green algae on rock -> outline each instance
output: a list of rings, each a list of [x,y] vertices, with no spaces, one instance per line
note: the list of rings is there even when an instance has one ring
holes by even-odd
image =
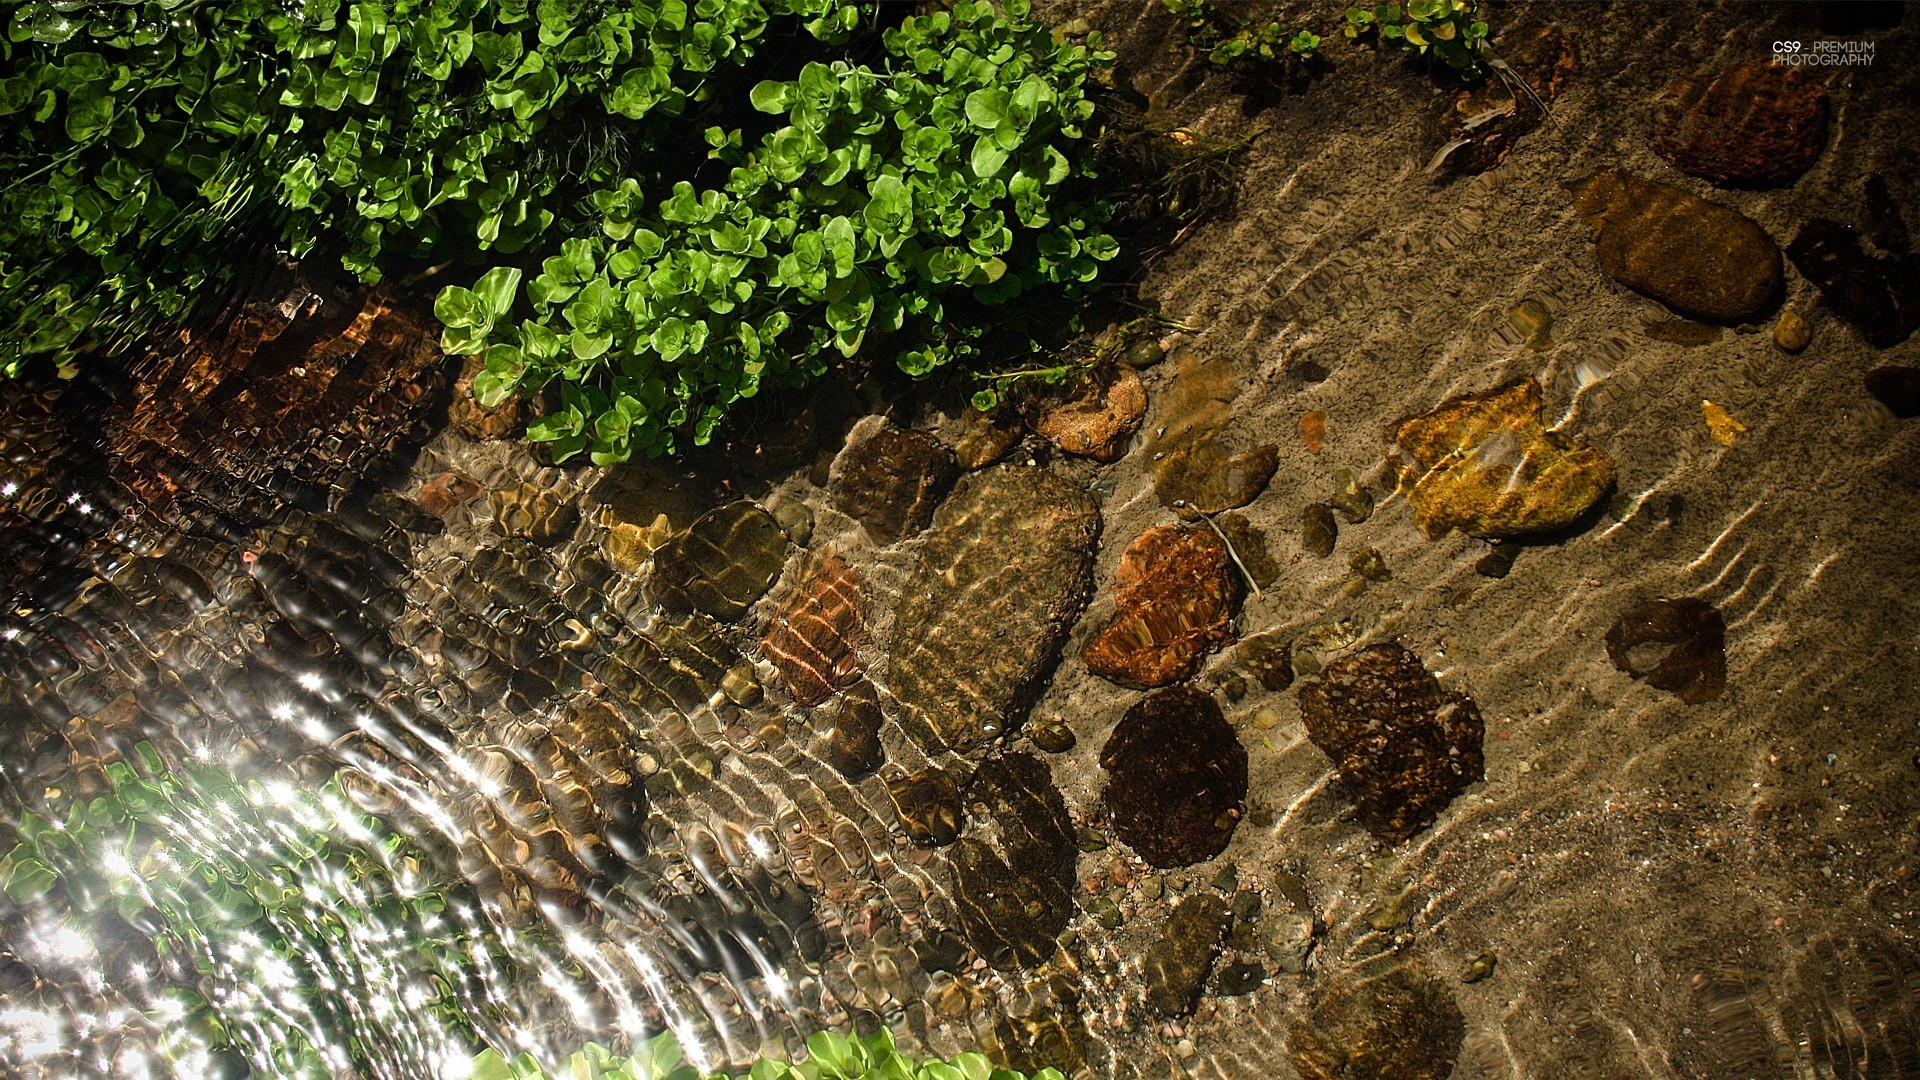
[[[1248,753],[1212,698],[1186,685],[1153,693],[1128,709],[1101,751],[1099,762],[1109,776],[1103,799],[1117,836],[1151,865],[1161,870],[1210,860],[1226,848],[1238,824],[1248,789]]]
[[[944,747],[963,752],[980,746],[1015,726],[1055,663],[1067,633],[1088,599],[1101,518],[1096,500],[1076,484],[1037,468],[1004,465],[967,476],[939,509],[919,549],[917,567],[904,589],[888,647],[890,690],[900,704],[903,728],[929,751]]]
[[[1465,1037],[1465,1018],[1446,985],[1418,965],[1408,964],[1367,979],[1340,978],[1322,985],[1310,1012],[1292,1025],[1287,1038],[1293,1066],[1305,1080],[1444,1080],[1452,1074]]]
[[[1332,760],[1352,794],[1363,825],[1374,835],[1391,842],[1403,840],[1429,825],[1456,795],[1484,776],[1483,723],[1476,704],[1466,695],[1446,691],[1413,653],[1397,643],[1380,643],[1327,665],[1317,680],[1303,685],[1298,696],[1309,739]]]
[[[1082,653],[1089,672],[1134,689],[1152,689],[1184,680],[1195,674],[1205,656],[1233,638],[1233,619],[1243,587],[1225,542],[1209,528],[1161,526],[1144,531],[1123,551],[1115,576],[1116,611],[1112,622],[1091,638]]]
[[[764,508],[749,500],[737,500],[707,512],[655,553],[650,589],[655,598],[668,610],[696,609],[723,620],[737,619],[767,591],[784,563],[787,540],[777,521]]]
[[[1614,482],[1614,463],[1603,451],[1578,445],[1541,425],[1542,391],[1529,377],[1486,392],[1453,398],[1427,413],[1398,422],[1388,430],[1388,439],[1409,458],[1400,480],[1422,532],[1434,540],[1456,527],[1474,537],[1503,538],[1552,532],[1575,523],[1603,498]]]
[[[1783,285],[1781,250],[1759,225],[1744,215],[1671,186],[1609,170],[1569,185],[1575,194],[1574,209],[1594,231],[1600,269],[1619,282],[1661,301],[1682,314],[1717,320],[1739,320],[1756,314],[1777,298]]]

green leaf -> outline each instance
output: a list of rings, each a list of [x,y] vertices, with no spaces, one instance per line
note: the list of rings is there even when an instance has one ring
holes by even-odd
[[[965,115],[971,125],[990,132],[1008,118],[1011,96],[1007,90],[997,87],[973,90],[965,99]]]
[[[522,273],[517,267],[495,267],[482,276],[474,287],[473,296],[485,306],[488,316],[488,323],[505,317],[515,302]]]
[[[1000,145],[992,134],[980,136],[975,142],[969,160],[970,167],[975,175],[981,179],[990,179],[999,175],[1009,158],[1009,151]]]

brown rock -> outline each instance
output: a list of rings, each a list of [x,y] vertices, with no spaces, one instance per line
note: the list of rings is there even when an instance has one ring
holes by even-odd
[[[1920,415],[1920,369],[1907,365],[1883,365],[1870,370],[1864,378],[1865,389],[1898,418],[1907,419]]]
[[[1227,847],[1239,819],[1248,789],[1248,758],[1244,748],[1211,696],[1183,685],[1151,694],[1128,709],[1100,753],[1100,765],[1110,774],[1103,798],[1117,836],[1151,865],[1164,869],[1185,866],[1211,859]]]
[[[1374,835],[1389,841],[1403,840],[1430,824],[1454,797],[1484,775],[1483,722],[1474,701],[1462,694],[1446,692],[1412,652],[1397,643],[1376,644],[1326,666],[1320,678],[1303,685],[1298,698],[1309,737],[1335,763],[1345,784],[1352,790],[1362,823]]]
[[[1772,331],[1772,339],[1776,346],[1789,354],[1796,354],[1802,351],[1810,344],[1812,335],[1811,327],[1803,315],[1792,309],[1787,309],[1781,313]]]
[[[418,496],[418,501],[422,509],[436,516],[444,516],[455,508],[479,497],[484,492],[479,483],[466,475],[456,472],[445,472],[431,479],[421,486]]]
[[[1484,173],[1504,161],[1521,137],[1535,129],[1545,117],[1540,105],[1551,106],[1580,68],[1572,43],[1557,27],[1546,26],[1516,41],[1501,43],[1509,67],[1533,92],[1534,97],[1515,93],[1505,80],[1487,78],[1477,86],[1456,91],[1441,124],[1443,143],[1434,164],[1455,172]]]
[[[999,460],[1020,440],[1022,432],[1017,417],[1009,415],[1011,410],[985,412],[969,407],[962,416],[961,431],[953,447],[960,467],[969,471],[981,469]]]
[[[1190,350],[1179,353],[1176,373],[1167,391],[1158,397],[1161,420],[1151,447],[1155,488],[1161,503],[1190,520],[1247,505],[1264,491],[1278,465],[1278,447],[1267,443],[1235,455],[1221,445],[1222,434],[1232,417],[1231,404],[1239,393],[1230,366]]]
[[[865,678],[860,680],[814,712],[810,720],[821,738],[820,756],[847,780],[858,780],[876,771],[886,760],[879,733],[885,719],[875,688]]]
[[[456,431],[476,440],[497,440],[510,436],[518,425],[521,397],[516,392],[494,408],[485,408],[473,397],[473,378],[483,369],[483,357],[476,355],[467,358],[455,386],[449,408],[449,422]]]
[[[541,545],[554,544],[569,537],[578,521],[578,508],[575,502],[549,489],[523,482],[507,488],[497,489],[488,494],[497,526],[504,535],[530,540]]]
[[[1718,182],[1771,185],[1791,181],[1812,167],[1826,143],[1829,108],[1828,92],[1821,83],[1800,69],[1746,60],[1731,66],[1712,77],[1682,77],[1658,98],[1659,118],[1651,144],[1654,151],[1682,172]]]
[[[1163,1016],[1180,1016],[1192,1012],[1233,916],[1224,898],[1209,891],[1186,897],[1175,907],[1162,937],[1150,945],[1143,959],[1142,975],[1146,985],[1146,999],[1150,1009]]]
[[[1530,377],[1493,390],[1452,399],[1428,413],[1399,422],[1388,430],[1388,439],[1411,458],[1400,479],[1423,533],[1435,540],[1455,526],[1472,536],[1498,538],[1550,532],[1576,522],[1604,496],[1614,481],[1614,464],[1604,452],[1575,444],[1565,436],[1540,426],[1541,389]]]
[[[881,426],[869,435],[850,444],[842,454],[829,493],[836,508],[860,521],[875,541],[886,545],[918,533],[927,526],[939,501],[959,475],[959,464],[952,450],[930,433]]]
[[[905,830],[914,843],[924,847],[946,846],[958,838],[964,814],[958,789],[949,773],[939,769],[929,769],[922,772],[888,778],[886,789]]]
[[[692,608],[726,621],[738,618],[768,590],[784,563],[788,540],[771,514],[751,500],[737,500],[709,511],[655,552],[649,591],[663,607],[677,612]]]
[[[1281,691],[1291,685],[1294,677],[1290,642],[1280,637],[1278,631],[1269,630],[1243,639],[1236,650],[1236,657],[1243,668],[1257,679],[1267,691]]]
[[[1096,370],[1076,384],[1067,399],[1044,407],[1031,423],[1034,431],[1065,452],[1109,463],[1125,454],[1132,435],[1140,428],[1147,406],[1147,396],[1141,379],[1131,368],[1111,366]]]
[[[1113,621],[1090,640],[1082,653],[1089,671],[1125,686],[1146,690],[1191,678],[1205,656],[1233,638],[1233,618],[1241,596],[1241,581],[1225,545],[1210,528],[1161,525],[1143,532],[1122,554],[1115,576],[1116,612]]]
[[[1290,1028],[1287,1040],[1293,1066],[1307,1080],[1444,1080],[1452,1075],[1465,1037],[1465,1019],[1445,984],[1421,968],[1409,964],[1361,981],[1346,977],[1323,984],[1310,1012]]]
[[[1739,320],[1759,312],[1779,294],[1782,278],[1780,250],[1760,226],[1742,214],[1670,186],[1615,172],[1604,172],[1574,184],[1576,210],[1595,231],[1597,257],[1602,270],[1622,284],[1660,300],[1681,313],[1710,319]]]
[[[1263,589],[1271,585],[1279,578],[1281,567],[1274,560],[1268,547],[1266,532],[1252,524],[1243,514],[1227,513],[1221,515],[1214,521],[1239,558],[1240,563],[1255,586]]]
[[[1617,669],[1656,688],[1673,692],[1690,705],[1716,699],[1725,688],[1725,622],[1718,610],[1697,598],[1657,599],[1624,613],[1606,633],[1605,644],[1609,658]]]
[[[797,703],[810,707],[819,704],[859,678],[861,671],[856,652],[862,632],[857,572],[836,554],[828,552],[780,606],[763,638],[763,653],[775,665]]]

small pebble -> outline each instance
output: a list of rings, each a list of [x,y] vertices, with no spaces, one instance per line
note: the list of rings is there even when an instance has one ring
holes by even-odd
[[[1350,569],[1371,582],[1384,582],[1392,576],[1378,548],[1368,547],[1355,552],[1349,559]]]
[[[1266,981],[1267,973],[1263,966],[1250,962],[1241,962],[1229,966],[1221,972],[1218,978],[1218,992],[1225,996],[1235,996],[1250,993]]]
[[[1777,347],[1790,354],[1797,354],[1806,348],[1811,340],[1811,328],[1805,317],[1793,309],[1785,309],[1776,322],[1772,332],[1772,338]]]
[[[1475,571],[1481,576],[1494,579],[1504,578],[1510,572],[1519,552],[1519,546],[1511,543],[1496,542],[1475,562]]]
[[[1109,846],[1106,838],[1099,832],[1089,827],[1081,826],[1077,832],[1077,841],[1079,849],[1083,852],[1092,852],[1104,850]]]
[[[1227,864],[1216,874],[1211,883],[1212,887],[1220,892],[1231,894],[1239,889],[1239,880],[1237,868],[1234,864]]]
[[[1065,723],[1058,720],[1052,720],[1037,726],[1030,736],[1037,747],[1049,753],[1064,753],[1072,749],[1076,743],[1076,736]]]
[[[1148,899],[1158,899],[1164,894],[1164,880],[1161,874],[1151,874],[1142,878],[1140,882],[1140,890],[1143,896]]]
[[[1237,673],[1230,673],[1221,680],[1220,685],[1221,690],[1230,701],[1238,702],[1245,697],[1248,687],[1245,679]]]
[[[1258,918],[1262,905],[1260,894],[1250,889],[1236,892],[1231,902],[1231,907],[1235,918],[1244,922],[1250,922]]]
[[[1322,666],[1319,658],[1309,651],[1296,649],[1292,655],[1292,663],[1294,672],[1297,678],[1307,678],[1318,674],[1321,670]]]
[[[1302,541],[1303,550],[1317,557],[1327,557],[1333,552],[1338,531],[1332,508],[1323,502],[1306,505],[1302,513],[1303,522]]]
[[[1160,363],[1166,355],[1166,351],[1161,342],[1154,340],[1144,340],[1130,346],[1120,356],[1121,362],[1134,369],[1145,369]]]
[[[783,503],[773,509],[772,514],[776,522],[791,541],[797,546],[804,547],[809,543],[814,522],[813,510],[804,502],[796,500]]]
[[[1489,977],[1494,973],[1497,963],[1497,958],[1494,953],[1489,951],[1481,954],[1471,961],[1461,977],[1461,982],[1469,984],[1476,983]]]
[[[1119,927],[1124,920],[1123,912],[1114,901],[1106,897],[1097,897],[1087,905],[1087,910],[1093,921],[1104,928],[1111,929]]]
[[[1253,715],[1252,724],[1256,729],[1269,730],[1278,726],[1281,721],[1280,713],[1274,709],[1269,707],[1257,710]]]
[[[1343,518],[1350,524],[1358,524],[1370,517],[1374,507],[1374,500],[1370,490],[1360,483],[1352,468],[1342,468],[1336,472],[1334,480],[1334,491],[1328,502],[1340,511]]]

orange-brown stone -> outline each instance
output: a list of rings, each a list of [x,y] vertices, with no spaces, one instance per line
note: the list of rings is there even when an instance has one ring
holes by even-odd
[[[1082,655],[1090,671],[1122,685],[1142,689],[1164,686],[1189,678],[1197,671],[1204,656],[1233,639],[1233,619],[1243,588],[1225,543],[1212,530],[1203,527],[1161,526],[1144,531],[1123,553],[1115,576],[1116,611],[1113,621],[1089,642]]]

